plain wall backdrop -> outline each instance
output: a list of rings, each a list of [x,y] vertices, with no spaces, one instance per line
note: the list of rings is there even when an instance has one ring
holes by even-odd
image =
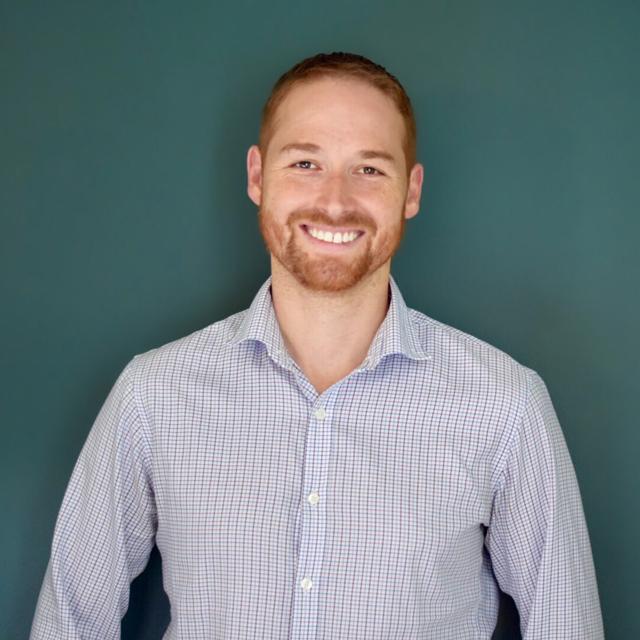
[[[392,270],[410,306],[495,345],[540,374],[549,388],[578,476],[593,550],[608,640],[640,637],[638,432],[640,291],[638,151],[640,3],[633,1],[447,1],[205,2],[5,2],[0,3],[0,470],[1,527],[0,640],[27,637],[48,557],[55,519],[77,455],[117,375],[132,356],[185,335],[247,307],[270,270],[253,206],[246,194],[245,153],[257,139],[260,110],[276,78],[297,60],[320,51],[347,50],[369,56],[399,77],[413,100],[418,122],[418,155],[426,170],[421,212],[409,222]],[[147,571],[135,581],[123,638],[161,638],[169,616],[155,552]],[[517,638],[517,612],[505,596],[496,638]]]

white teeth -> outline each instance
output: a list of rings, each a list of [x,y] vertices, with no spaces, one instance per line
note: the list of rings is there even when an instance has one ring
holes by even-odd
[[[309,234],[318,239],[328,242],[336,243],[337,244],[350,242],[360,235],[356,232],[346,232],[344,233],[338,232],[334,234],[333,233],[315,229],[311,227],[307,227]]]

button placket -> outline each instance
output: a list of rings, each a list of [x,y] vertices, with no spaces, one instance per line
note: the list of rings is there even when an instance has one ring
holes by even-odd
[[[304,490],[300,512],[301,524],[299,531],[299,552],[296,570],[296,585],[293,601],[293,623],[292,636],[293,640],[312,639],[311,630],[318,615],[318,603],[322,593],[321,569],[323,561],[326,535],[326,505],[320,497],[324,495],[329,467],[327,453],[331,448],[332,427],[331,392],[322,396],[322,402],[316,397],[315,402],[311,404],[308,416],[307,440],[304,467]]]

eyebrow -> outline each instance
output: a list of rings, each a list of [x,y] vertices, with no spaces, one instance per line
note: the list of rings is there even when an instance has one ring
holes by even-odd
[[[279,154],[287,153],[293,151],[300,151],[313,153],[317,153],[321,151],[321,147],[313,143],[290,143],[283,146],[280,150]],[[380,150],[361,150],[358,155],[363,159],[380,159],[388,161],[392,163],[395,161],[395,157],[391,153]]]

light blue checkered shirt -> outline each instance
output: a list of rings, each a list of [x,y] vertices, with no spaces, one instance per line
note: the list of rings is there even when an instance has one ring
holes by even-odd
[[[134,357],[122,371],[99,413],[73,471],[56,524],[51,555],[32,628],[31,639],[119,639],[120,622],[128,606],[129,584],[143,569],[155,541],[162,556],[164,586],[171,605],[171,620],[164,639],[419,640],[489,639],[496,624],[500,587],[516,601],[525,640],[599,639],[604,637],[591,549],[574,469],[545,384],[537,374],[491,345],[407,307],[395,281],[390,276],[390,306],[361,366],[319,395],[286,350],[272,304],[269,279],[261,286],[250,308],[168,344]]]

